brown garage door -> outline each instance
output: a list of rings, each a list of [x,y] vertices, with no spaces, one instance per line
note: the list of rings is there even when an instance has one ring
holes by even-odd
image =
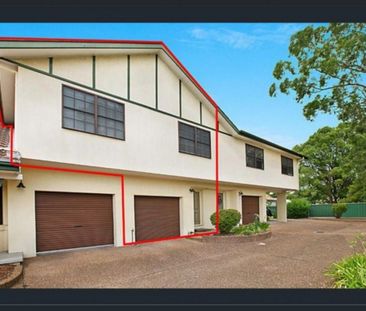
[[[255,214],[259,214],[259,197],[255,196],[242,196],[242,223],[245,224],[252,223],[255,219]]]
[[[136,241],[155,239],[177,236],[180,236],[179,212],[179,198],[175,197],[165,197],[143,196],[135,196],[135,227]]]
[[[37,251],[44,251],[73,248],[109,244],[113,244],[113,220],[112,195],[96,194],[68,193],[54,192],[36,192],[35,196],[36,210],[36,237]]]

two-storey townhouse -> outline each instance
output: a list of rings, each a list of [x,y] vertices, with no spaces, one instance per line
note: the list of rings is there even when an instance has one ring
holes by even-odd
[[[252,222],[255,214],[259,214],[261,220],[266,222],[266,191],[277,192],[278,219],[286,222],[286,192],[298,189],[299,183],[298,167],[301,155],[293,151],[238,129],[222,111],[218,111],[218,145],[216,146],[215,116],[216,104],[163,42],[22,38],[0,38],[0,84],[2,123],[0,138],[0,215],[0,251],[23,252],[26,257],[34,256],[39,252],[109,244],[119,246],[126,243],[187,235],[214,228],[209,219],[216,207],[216,147],[218,148],[219,208],[237,209],[242,215],[242,223]],[[103,172],[110,175],[81,173],[77,171]],[[123,188],[118,174],[123,175]],[[39,168],[52,166],[53,170]]]

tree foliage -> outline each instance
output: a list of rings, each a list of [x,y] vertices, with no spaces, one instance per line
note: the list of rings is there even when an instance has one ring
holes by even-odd
[[[332,23],[326,26],[310,26],[292,35],[289,47],[289,60],[282,60],[277,63],[274,69],[273,74],[278,83],[273,83],[269,91],[271,96],[275,96],[279,92],[289,94],[292,90],[296,95],[296,101],[304,105],[304,114],[310,121],[316,116],[318,112],[335,113],[341,121],[359,122],[366,119],[366,23]]]
[[[357,127],[357,130],[354,130],[351,139],[353,145],[352,154],[352,162],[353,168],[355,172],[354,181],[350,187],[348,192],[347,199],[348,202],[366,202],[366,124],[362,124]]]
[[[353,145],[351,141],[352,134],[349,125],[341,124],[335,128],[329,127],[324,127],[320,129],[308,139],[305,143],[295,146],[294,150],[305,155],[307,158],[303,160],[300,169],[300,187],[299,196],[305,197],[313,203],[329,202],[334,203],[346,198],[350,187],[354,181],[355,177],[355,169],[352,164],[352,159]]]
[[[311,136],[305,144],[297,146],[295,150],[307,154],[310,158],[305,161],[301,168],[301,193],[313,202],[327,201],[334,202],[344,198],[348,201],[366,201],[366,50],[366,23],[331,23],[327,25],[315,26],[309,26],[291,36],[288,59],[277,62],[273,71],[273,76],[277,81],[271,85],[269,90],[270,96],[275,96],[279,93],[294,94],[297,102],[303,105],[303,112],[306,119],[313,120],[320,113],[334,114],[345,124],[333,129],[326,127]]]

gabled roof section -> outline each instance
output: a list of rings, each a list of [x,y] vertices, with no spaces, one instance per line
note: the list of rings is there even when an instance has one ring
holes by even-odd
[[[218,108],[220,115],[232,128],[238,135],[254,140],[280,150],[284,151],[297,157],[303,158],[304,156],[296,152],[244,131],[238,129],[235,125],[223,111],[219,107],[212,97],[210,96],[193,76],[168,47],[163,41],[137,40],[120,40],[98,39],[55,38],[45,38],[23,37],[0,37],[0,51],[9,50],[14,50],[35,49],[39,50],[50,49],[103,49],[142,49],[147,48],[151,49],[162,50],[179,68],[184,75],[188,78],[204,97],[214,108]],[[57,42],[57,46],[53,45]]]

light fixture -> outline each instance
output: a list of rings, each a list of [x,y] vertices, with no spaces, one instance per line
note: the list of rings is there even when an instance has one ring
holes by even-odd
[[[239,194],[239,196],[242,196],[243,194],[244,193],[240,191]]]
[[[26,188],[22,181],[22,179],[17,186],[18,189],[25,189]]]
[[[189,189],[190,192],[194,192],[194,189],[192,188]]]

